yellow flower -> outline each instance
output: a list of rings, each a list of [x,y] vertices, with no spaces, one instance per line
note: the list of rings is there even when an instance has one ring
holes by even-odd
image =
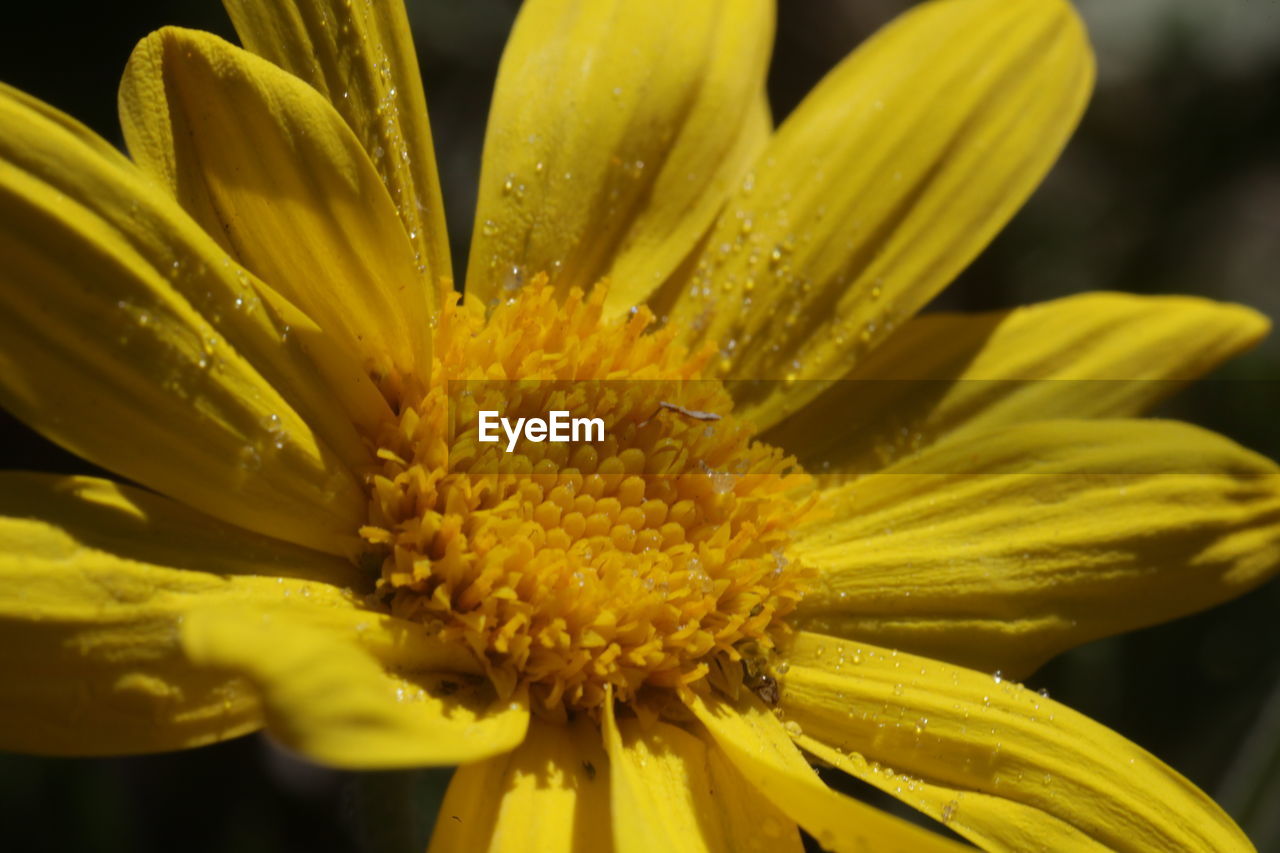
[[[762,93],[774,12],[766,0],[703,2],[528,0],[498,74],[463,304],[455,298],[423,91],[400,3],[226,1],[248,53],[202,33],[167,28],[142,41],[128,64],[119,101],[131,162],[71,119],[8,87],[0,101],[0,400],[45,436],[151,491],[99,479],[15,473],[0,478],[0,747],[53,754],[117,754],[193,747],[263,728],[305,757],[353,769],[457,764],[432,850],[800,850],[799,826],[833,850],[924,850],[955,845],[826,787],[805,755],[879,787],[987,849],[1248,849],[1247,839],[1207,797],[1138,746],[1013,681],[1068,646],[1212,605],[1263,582],[1280,562],[1280,468],[1224,439],[1181,424],[1126,419],[1260,338],[1268,323],[1250,310],[1192,299],[1093,294],[992,315],[914,314],[985,246],[1047,171],[1086,103],[1093,63],[1080,21],[1062,0],[937,0],[902,16],[833,71],[775,134]],[[527,443],[511,459],[477,443],[472,415],[483,405],[560,405],[607,419],[607,439],[589,447]]]

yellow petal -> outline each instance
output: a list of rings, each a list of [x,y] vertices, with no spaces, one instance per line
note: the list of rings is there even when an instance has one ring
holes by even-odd
[[[866,782],[941,822],[986,850],[1013,853],[1030,850],[1106,851],[1110,850],[1070,824],[1035,807],[1002,797],[931,782],[895,769],[890,765],[869,761],[859,753],[841,751],[802,733],[795,738],[796,744],[815,758]]]
[[[718,0],[695,3],[612,0],[532,0],[523,6],[502,59],[488,126],[466,292],[490,300],[534,274],[545,271],[559,288],[589,287],[606,274],[613,278],[609,306],[616,311],[640,302],[682,262],[706,231],[729,191],[764,144],[769,124],[762,90],[774,28],[771,0]]]
[[[956,851],[964,849],[950,841],[828,788],[804,759],[780,721],[744,690],[737,701],[690,696],[689,706],[740,773],[790,818],[815,837],[822,846],[837,853],[868,850],[908,853],[912,851]]]
[[[828,382],[842,376],[893,327],[911,316],[970,262],[1020,206],[1053,163],[1082,111],[1092,83],[1092,57],[1081,22],[1065,0],[939,0],[917,6],[880,32],[831,72],[784,123],[712,230],[689,283],[672,292],[671,323],[687,331],[687,342],[716,344],[723,352],[722,371],[737,380],[797,378],[816,381],[736,386],[735,393],[751,418],[766,425],[799,408]]]
[[[707,758],[712,792],[718,806],[726,840],[726,849],[733,851],[748,851],[757,850],[763,853],[801,853],[804,848],[798,826],[784,814],[759,790],[746,780],[719,746],[712,742],[707,744]]]
[[[564,725],[533,719],[526,740],[511,753],[460,767],[453,776],[436,823],[428,853],[471,851],[478,853],[521,853],[532,850],[548,853],[608,853],[613,849],[610,828],[610,770],[596,726],[583,718]]]
[[[288,340],[288,328],[249,278],[171,202],[162,197],[121,157],[66,118],[4,88],[0,91],[0,258],[0,399],[9,410],[51,439],[87,459],[214,515],[254,530],[334,552],[347,548],[364,513],[362,491],[346,465],[368,457],[335,393],[327,391],[302,343]]]
[[[780,706],[787,720],[802,731],[801,745],[826,744],[818,754],[949,825],[953,829],[991,850],[1049,849],[1168,850],[1253,850],[1244,835],[1207,796],[1143,749],[1071,709],[1009,681],[924,658],[814,634],[800,633],[786,655],[790,667],[782,684]],[[877,771],[859,758],[881,764]]]
[[[705,851],[770,851],[800,848],[797,828],[745,782],[720,755],[713,774],[711,752],[701,739],[678,727],[659,721],[644,727],[636,718],[615,721],[612,705],[607,703],[603,720],[605,744],[611,764],[614,844],[619,853],[665,850],[698,853]],[[752,805],[764,807],[750,816],[749,826],[742,821]]]
[[[177,644],[177,625],[191,609],[206,603],[264,603],[308,609],[321,623],[338,626],[354,609],[337,587],[354,582],[355,571],[344,561],[226,526],[158,496],[98,479],[8,472],[0,474],[0,670],[0,749],[57,754],[114,754],[176,749],[216,741],[253,730],[262,723],[256,696],[242,680],[191,667]]]
[[[394,202],[429,282],[451,275],[445,219],[423,87],[408,21],[401,0],[373,3],[352,3],[335,0],[223,0],[244,47],[306,81],[328,99],[362,144]]]
[[[59,594],[95,601],[109,594],[117,604],[146,603],[147,589],[191,589],[207,605],[233,602],[261,609],[280,608],[318,630],[354,640],[390,668],[407,671],[435,671],[479,675],[483,669],[466,649],[430,638],[421,625],[367,609],[361,600],[369,579],[346,561],[226,525],[153,493],[95,478],[12,472],[0,472],[0,513],[6,526],[0,545],[14,560],[15,571],[28,574],[31,593],[8,597],[31,606],[29,613],[16,604],[21,617],[41,621],[59,608]],[[93,589],[97,567],[136,592],[116,596],[106,581],[102,589]]]
[[[430,287],[417,271],[412,247],[391,200],[356,136],[319,93],[269,62],[205,33],[166,27],[143,40],[134,50],[122,81],[120,96],[122,124],[130,152],[230,253],[298,307],[394,392],[402,378],[429,371]]]
[[[92,477],[8,471],[0,472],[0,513],[11,526],[11,534],[2,543],[8,548],[26,547],[32,560],[76,559],[77,547],[98,551],[131,561],[213,575],[255,575],[315,581],[336,588],[357,588],[370,580],[349,561],[254,534],[220,522],[180,504],[138,488]]]
[[[1091,293],[1002,312],[969,315],[940,313],[914,317],[844,378],[764,436],[766,441],[793,450],[808,471],[870,472],[955,432],[1044,419],[1126,417],[1137,415],[1227,359],[1256,344],[1270,327],[1266,318],[1248,308],[1189,297],[1144,297],[1113,293]]]
[[[342,358],[310,319],[284,298],[240,267],[169,199],[146,190],[135,167],[116,148],[71,117],[29,95],[0,83],[0,98],[8,99],[11,118],[33,124],[37,142],[30,140],[26,154],[57,154],[49,157],[28,157],[14,163],[39,177],[58,193],[94,185],[96,192],[84,201],[126,232],[131,242],[171,279],[171,284],[200,310],[206,320],[266,378],[346,462],[366,465],[369,455],[352,423],[372,429],[390,417],[390,410],[357,361]],[[121,221],[122,206],[127,204],[128,219]]]
[[[181,626],[181,645],[194,665],[237,674],[249,681],[261,696],[266,729],[286,746],[319,763],[354,769],[397,768],[470,762],[512,750],[523,741],[530,717],[524,698],[500,699],[485,679],[416,671],[388,671],[376,657],[350,638],[308,623],[296,614],[260,608],[205,607],[188,614]]]
[[[1047,421],[973,433],[938,445],[907,461],[820,494],[828,517],[799,533],[793,556],[820,571],[822,585],[801,602],[796,622],[811,629],[901,648],[990,671],[1025,674],[1061,650],[1098,637],[1174,618],[1241,594],[1274,575],[1280,560],[1280,467],[1220,436],[1181,423],[1156,421]]]

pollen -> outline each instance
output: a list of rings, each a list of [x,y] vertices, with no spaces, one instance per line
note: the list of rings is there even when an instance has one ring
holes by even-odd
[[[505,302],[488,307],[445,293],[433,337],[434,356],[430,380],[406,397],[375,438],[379,469],[369,476],[369,519],[360,532],[367,547],[366,565],[381,566],[373,601],[393,615],[421,623],[441,640],[467,644],[504,695],[527,689],[534,709],[548,718],[600,707],[608,694],[626,703],[698,681],[741,681],[743,662],[774,648],[812,576],[786,557],[790,532],[812,506],[812,483],[791,457],[755,439],[752,425],[733,415],[731,398],[719,382],[705,377],[711,353],[689,353],[642,307],[617,320],[604,319],[605,286],[559,298],[540,275]],[[604,439],[578,443],[521,441],[514,449],[478,441],[478,411],[495,410],[514,416],[562,410],[605,421]]]

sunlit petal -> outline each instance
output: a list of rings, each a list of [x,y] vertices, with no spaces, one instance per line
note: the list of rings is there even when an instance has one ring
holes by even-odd
[[[689,343],[712,343],[722,351],[721,372],[732,379],[813,380],[734,387],[742,410],[757,423],[770,424],[803,405],[828,381],[841,377],[896,325],[910,317],[967,265],[1022,204],[1053,163],[1081,114],[1092,84],[1092,55],[1078,15],[1064,0],[945,0],[918,5],[882,30],[833,70],[786,120],[723,211],[688,282],[659,301]]]
[[[1146,297],[1112,293],[1090,293],[1006,311],[977,314],[932,313],[913,318],[852,371],[795,414],[766,432],[763,439],[793,451],[808,470],[821,473],[866,473],[958,432],[1053,418],[1109,418],[1137,416],[1196,378],[1257,343],[1271,325],[1263,315],[1244,307],[1188,297]]]
[[[885,470],[822,493],[826,517],[798,535],[794,556],[819,570],[822,584],[802,602],[796,623],[821,631],[927,654],[981,669],[1025,674],[1059,651],[1096,638],[1181,616],[1243,593],[1273,576],[1280,565],[1280,467],[1216,434],[1172,421],[1045,421],[973,433],[939,445]]]
[[[670,276],[703,236],[730,190],[765,143],[770,125],[762,87],[774,28],[772,0],[706,0],[694,4],[672,0],[532,0],[523,5],[503,58],[490,113],[466,291],[485,300],[502,297],[525,277],[545,271],[561,292],[611,276],[610,311],[618,311],[638,303]]]
[[[1240,830],[1205,794],[1140,747],[1059,703],[1013,683],[981,673],[868,645],[802,632],[787,655],[789,669],[782,682],[781,711],[819,756],[887,791],[989,849],[1015,851],[1032,844],[1050,849],[1165,850],[1252,850]]]
[[[381,0],[375,3],[353,3],[340,0],[223,0],[244,46],[307,82],[328,99],[364,146],[395,205],[428,282],[451,276],[447,235],[433,145],[420,73],[403,0]]]
[[[133,51],[122,82],[120,98],[122,123],[131,154],[231,254],[296,305],[395,394],[411,375],[424,380],[430,371],[430,304],[435,290],[417,270],[411,244],[382,182],[355,134],[319,93],[277,66],[206,33],[167,27],[144,39]]]

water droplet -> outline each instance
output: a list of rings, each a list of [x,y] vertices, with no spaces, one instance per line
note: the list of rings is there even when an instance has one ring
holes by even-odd
[[[519,290],[524,281],[524,269],[518,265],[512,265],[508,270],[503,280],[502,287],[505,292],[513,292]]]
[[[261,457],[256,447],[249,445],[244,445],[239,452],[239,458],[241,469],[252,472],[261,469]]]

